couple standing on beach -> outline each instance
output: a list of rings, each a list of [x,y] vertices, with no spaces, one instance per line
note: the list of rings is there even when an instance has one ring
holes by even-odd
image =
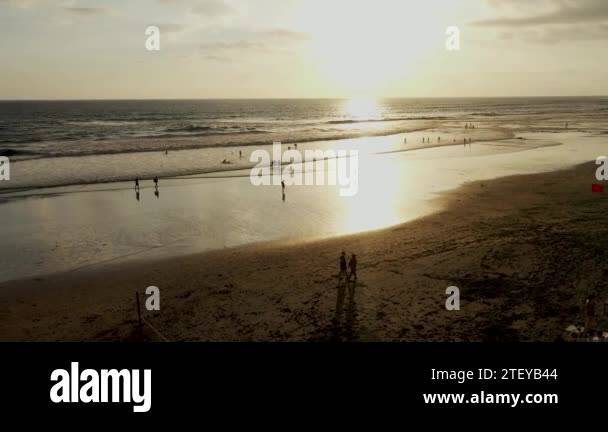
[[[348,263],[348,268],[350,271],[350,273],[347,272],[346,253],[342,251],[340,258],[340,278],[345,276],[348,283],[353,276],[355,281],[357,280],[357,259],[355,254],[352,255]]]

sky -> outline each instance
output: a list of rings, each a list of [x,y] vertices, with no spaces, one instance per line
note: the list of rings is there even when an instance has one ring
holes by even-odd
[[[0,0],[0,99],[278,98],[433,97],[566,96],[608,95],[608,0],[103,0]],[[160,30],[160,51],[146,50],[146,28],[156,25]],[[447,29],[454,26],[460,31],[460,50],[446,49]]]

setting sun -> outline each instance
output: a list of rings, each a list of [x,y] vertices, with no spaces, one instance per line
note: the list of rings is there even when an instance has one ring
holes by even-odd
[[[389,2],[383,7],[373,3],[337,1],[324,5],[325,13],[321,16],[304,13],[301,25],[312,35],[311,54],[323,78],[329,80],[348,94],[369,93],[378,94],[393,82],[411,77],[420,67],[423,56],[443,48],[442,41],[443,31],[438,31],[430,23],[445,15],[451,7],[435,8],[430,4],[422,8],[417,6],[415,20],[407,2]]]

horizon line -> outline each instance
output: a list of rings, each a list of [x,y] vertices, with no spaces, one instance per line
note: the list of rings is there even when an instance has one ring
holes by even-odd
[[[67,98],[63,99],[59,98],[40,98],[8,99],[0,98],[0,102],[85,102],[106,101],[110,102],[131,101],[223,101],[250,100],[254,101],[269,100],[346,100],[360,98],[369,98],[364,96],[354,96],[350,97],[269,97],[235,98],[231,97],[227,98]],[[371,99],[453,99],[501,99],[548,98],[601,98],[608,97],[608,95],[562,95],[522,96],[506,96],[501,96],[398,96],[387,97],[385,96],[369,97]]]

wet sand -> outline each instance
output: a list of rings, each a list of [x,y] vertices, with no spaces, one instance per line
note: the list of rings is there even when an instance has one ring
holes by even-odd
[[[454,189],[465,183],[518,174],[527,174],[561,169],[592,160],[606,151],[603,137],[577,133],[523,133],[521,139],[475,142],[471,145],[453,145],[413,150],[423,138],[422,133],[408,135],[408,144],[399,136],[325,143],[337,147],[361,149],[359,160],[358,193],[351,197],[341,197],[339,186],[289,186],[285,202],[281,198],[281,186],[253,187],[249,178],[249,169],[182,178],[160,178],[160,192],[155,195],[151,180],[141,180],[141,194],[135,193],[133,182],[58,187],[0,194],[0,218],[3,222],[0,243],[13,246],[0,249],[0,284],[6,281],[127,261],[138,260],[144,265],[151,260],[169,258],[254,243],[287,239],[298,242],[352,234],[394,226],[432,213],[436,206],[430,201],[439,193]],[[476,133],[489,137],[497,135],[496,131],[478,129]],[[442,143],[451,141],[445,129]]]
[[[608,268],[608,230],[604,223],[608,202],[603,194],[591,194],[591,184],[595,182],[595,164],[589,163],[572,169],[469,183],[455,191],[444,194],[435,201],[443,210],[411,222],[383,230],[305,243],[269,242],[176,258],[112,264],[73,272],[0,283],[0,341],[103,341],[160,340],[149,327],[138,331],[134,296],[152,284],[161,288],[161,311],[144,315],[169,341],[555,341],[569,324],[583,323],[582,308],[585,296],[594,291],[602,300],[608,298],[607,272]],[[342,250],[359,256],[359,278],[356,286],[341,286],[338,281],[338,256]],[[446,311],[446,287],[455,285],[461,289],[461,311]]]

